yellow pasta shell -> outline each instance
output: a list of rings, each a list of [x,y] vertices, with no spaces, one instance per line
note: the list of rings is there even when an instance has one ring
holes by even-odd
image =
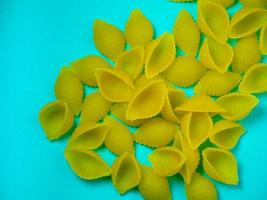
[[[216,3],[211,1],[205,0],[199,0],[198,3],[198,18],[197,22],[200,29],[205,35],[212,38],[218,42],[224,44],[226,41],[228,36],[229,18],[228,14],[225,8],[219,4]]]
[[[109,111],[112,103],[104,98],[100,92],[95,92],[93,93],[92,93],[86,97],[82,105],[80,120],[81,122],[88,121],[88,120],[97,122],[98,121],[102,119]]]
[[[95,20],[93,27],[93,32],[94,42],[97,49],[104,55],[113,61],[115,61],[118,56],[124,51],[125,47],[125,39],[122,32],[119,29],[112,25],[101,20]]]
[[[135,47],[121,54],[118,58],[116,62],[116,68],[127,73],[132,79],[136,79],[141,73],[143,69],[144,61],[144,47],[140,46],[136,47]]]
[[[239,93],[232,93],[225,95],[217,99],[217,101],[216,101],[219,105],[227,110],[227,112],[223,113],[221,113],[221,116],[226,119],[236,121],[236,120],[240,120],[244,118],[256,107],[259,102],[259,100],[254,96],[249,94]]]
[[[176,124],[172,123],[160,118],[153,118],[144,122],[144,124],[135,132],[134,136],[134,140],[139,143],[151,147],[162,147],[168,144],[172,141],[174,140],[175,133],[178,129],[178,127]]]
[[[162,75],[171,82],[179,86],[184,87],[189,87],[198,81],[200,78],[204,73],[206,68],[198,61],[194,58],[191,56],[180,56],[175,59],[173,63]]]
[[[133,137],[132,135],[127,128],[117,121],[111,117],[110,116],[106,116],[104,119],[104,125],[107,125],[109,128],[109,132],[106,137],[105,140],[105,144],[108,149],[115,154],[120,155],[126,152],[133,153],[134,153],[134,148]]]
[[[259,62],[260,62],[261,58],[261,51],[260,51],[258,42],[256,34],[252,34],[252,35],[242,38],[239,40],[234,48],[234,55],[232,63],[232,68],[234,72],[244,73],[245,72],[249,69],[249,67]]]
[[[234,4],[236,0],[209,0],[212,1],[221,5],[226,8],[227,8]]]
[[[240,0],[240,3],[244,5],[244,6],[253,7],[259,7],[266,8],[267,6],[267,1],[265,0],[252,0],[254,1],[250,0]]]
[[[148,159],[152,164],[154,171],[158,174],[162,176],[171,176],[179,172],[184,164],[185,160],[185,156],[184,155],[181,151],[174,147],[163,147],[157,149],[149,155]]]
[[[172,63],[174,59],[176,54],[175,41],[173,35],[168,33],[164,33],[161,37],[156,40],[157,41],[153,47],[149,55],[148,54],[146,59],[147,59],[145,63],[145,74],[147,78],[151,78],[157,75],[167,69]]]
[[[219,147],[225,149],[231,149],[236,146],[237,143],[240,137],[245,133],[245,129],[239,124],[238,123],[227,120],[220,120],[214,125],[211,132],[210,133],[209,137],[210,141]]]
[[[221,44],[217,42],[211,38],[206,38],[200,50],[200,60],[202,64],[208,68],[218,71],[218,72],[222,73],[226,72],[232,61],[234,55],[232,47],[227,43]]]
[[[124,102],[129,101],[132,96],[135,87],[131,78],[124,72],[117,69],[111,69],[113,70],[107,69],[98,69],[95,74],[101,94],[108,100],[112,102]]]
[[[189,55],[194,57],[197,53],[200,41],[200,33],[198,27],[194,21],[192,17],[186,10],[182,10],[177,17],[176,20],[175,25],[174,23],[173,33],[175,40],[177,46],[187,54],[185,55]]]
[[[83,179],[90,180],[98,179],[99,178],[108,176],[112,173],[110,168],[100,156],[96,153],[92,151],[88,150],[81,149],[67,148],[64,153],[66,159],[76,175]]]
[[[114,185],[121,195],[122,194],[126,192],[140,183],[141,179],[141,170],[139,166],[138,162],[135,157],[131,154],[127,152],[123,154],[114,161],[112,167],[112,181]]]
[[[66,102],[61,100],[57,100],[57,101],[49,103],[43,107],[39,113],[39,120],[42,127],[46,135],[49,140],[53,140],[57,139],[63,135],[72,127],[74,119],[73,114],[69,108]]]
[[[55,95],[58,100],[62,100],[66,101],[70,109],[73,113],[74,115],[78,115],[81,109],[82,104],[83,100],[83,86],[81,82],[75,74],[68,69],[64,67],[60,72],[56,80],[55,87]]]
[[[152,168],[144,166],[141,167],[142,173],[142,177],[141,181],[138,186],[139,191],[143,197],[144,199],[153,200],[170,200],[173,198],[172,197],[168,181],[166,178],[159,175],[154,172]]]
[[[266,92],[267,90],[267,64],[255,64],[257,65],[253,65],[245,74],[240,84],[239,89],[241,92],[248,93],[259,93]]]
[[[239,73],[230,72],[220,73],[216,71],[210,70],[205,74],[204,74],[196,85],[193,91],[197,94],[204,94],[214,96],[219,96],[227,94],[239,84],[241,78]]]
[[[107,69],[112,68],[112,67],[107,61],[102,58],[98,56],[95,56],[91,55],[86,57],[85,57],[78,60],[72,63],[71,64],[71,68],[72,70],[83,83],[92,87],[96,87],[97,85],[95,74],[96,69],[106,68]]]
[[[263,55],[267,55],[267,25],[266,25],[262,27],[260,34],[260,49]]]
[[[153,36],[153,27],[151,23],[143,14],[139,9],[134,9],[136,10],[133,10],[128,20],[126,25],[125,32],[126,41],[132,46],[146,45],[146,44],[152,40]]]
[[[265,9],[249,7],[245,7],[236,12],[232,18],[230,23],[229,36],[231,38],[240,38],[248,36],[257,31],[266,23],[267,17],[267,10]]]
[[[101,124],[97,124],[96,122],[90,121],[86,121],[88,122],[81,123],[75,130],[68,142],[68,148],[84,149],[88,149],[90,150],[95,149],[102,145],[109,130],[108,126]]]
[[[129,120],[143,119],[152,117],[160,113],[164,103],[165,91],[165,85],[163,81],[161,80],[155,80],[139,88],[135,93],[131,99],[128,105],[128,107],[126,113],[126,119]],[[156,101],[151,101],[152,99],[156,99]]]
[[[237,162],[234,156],[231,152],[222,149],[214,148],[207,148],[202,152],[203,158],[203,166],[206,173],[212,178],[223,183],[231,185],[237,185],[238,183],[238,173]]]

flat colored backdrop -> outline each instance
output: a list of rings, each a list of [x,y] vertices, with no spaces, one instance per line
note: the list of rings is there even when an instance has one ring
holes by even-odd
[[[68,136],[54,142],[48,142],[37,120],[38,112],[43,105],[54,100],[54,82],[62,66],[67,65],[74,60],[90,54],[99,54],[94,47],[92,37],[92,24],[95,19],[99,18],[111,23],[123,30],[128,16],[133,9],[138,8],[151,20],[155,28],[157,36],[166,31],[171,31],[175,18],[181,9],[187,9],[196,19],[196,4],[188,3],[177,4],[162,0],[80,0],[76,1],[68,0],[0,0],[0,115],[0,200],[46,200],[61,199],[65,200],[94,199],[130,200],[135,199],[142,199],[136,190],[132,190],[123,196],[119,196],[109,179],[103,179],[91,182],[80,180],[72,171],[64,158],[63,153]],[[251,113],[249,117],[241,122],[248,131],[242,138],[237,147],[233,150],[239,163],[240,184],[236,186],[227,186],[216,182],[220,200],[234,200],[238,199],[247,200],[260,200],[266,198],[267,172],[267,131],[267,95],[258,95],[261,101],[259,106]],[[170,179],[171,189],[175,200],[185,200],[184,185],[179,176]],[[146,157],[150,151],[138,145],[137,158],[143,163],[148,164]],[[102,149],[100,153],[110,165],[115,157],[107,151]],[[236,5],[231,11],[232,12],[240,6]]]

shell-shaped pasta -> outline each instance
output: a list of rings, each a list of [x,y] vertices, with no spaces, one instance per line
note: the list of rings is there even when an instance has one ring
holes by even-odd
[[[126,103],[117,103],[112,105],[111,109],[111,113],[116,117],[122,121],[126,124],[130,126],[132,126],[136,127],[141,125],[141,123],[142,125],[144,121],[143,119],[135,120],[131,121],[126,119],[126,112],[128,105],[127,101]]]
[[[211,1],[205,0],[199,0],[198,3],[198,18],[197,22],[200,29],[205,35],[214,39],[218,42],[222,44],[226,42],[228,36],[229,18],[228,14],[225,8],[219,4],[216,3]]]
[[[183,133],[188,141],[191,148],[193,149],[197,149],[208,137],[213,125],[210,115],[208,113],[194,112],[196,113],[188,112],[190,113],[186,113],[182,119],[181,124],[182,133]]]
[[[252,0],[254,1],[248,0],[240,0],[240,4],[241,2],[244,6],[253,7],[259,7],[266,8],[267,6],[267,1],[265,0]]]
[[[97,179],[103,177],[109,176],[111,174],[111,170],[110,168],[100,156],[96,153],[92,151],[88,150],[81,149],[67,148],[64,152],[65,157],[71,167],[77,176],[78,175],[81,179],[92,180]]]
[[[216,102],[222,107],[226,109],[228,111],[224,113],[221,113],[221,116],[226,119],[236,121],[236,120],[240,120],[244,118],[256,107],[259,102],[259,100],[254,96],[249,94],[237,93],[232,93],[219,97]]]
[[[149,160],[152,164],[154,171],[158,174],[162,176],[171,176],[179,172],[184,164],[185,160],[185,156],[184,155],[181,151],[174,147],[163,147],[157,149],[148,156]]]
[[[70,109],[73,113],[74,115],[78,115],[80,111],[82,105],[83,99],[83,86],[81,82],[75,74],[65,67],[61,69],[60,73],[57,78],[55,85],[55,95],[58,100],[62,100],[66,101]]]
[[[236,0],[209,0],[212,1],[221,5],[226,8],[227,8],[234,4]]]
[[[109,130],[108,126],[102,124],[98,124],[95,122],[89,121],[87,122],[81,123],[75,130],[68,142],[68,148],[84,149],[88,149],[90,150],[95,149],[102,145]]]
[[[127,152],[123,154],[114,161],[112,167],[112,181],[114,185],[121,195],[122,194],[126,192],[132,188],[138,185],[141,180],[141,170],[137,160],[136,159],[133,154],[131,154]]]
[[[243,126],[235,122],[234,122],[227,120],[220,120],[214,125],[211,132],[210,133],[209,137],[210,141],[219,147],[225,149],[231,149],[236,146],[237,143],[239,139],[245,132],[245,130]]]
[[[100,91],[104,97],[108,100],[112,102],[122,102],[129,101],[132,96],[135,87],[131,78],[124,72],[117,69],[98,69],[95,74],[98,84]]]
[[[155,47],[157,45],[158,41],[159,40],[155,39],[153,40],[146,45],[145,46],[145,55],[144,60],[146,61],[148,57],[151,53]]]
[[[262,27],[260,34],[260,49],[263,55],[267,55],[267,25],[263,26],[265,27]]]
[[[231,185],[237,185],[238,183],[238,171],[237,162],[234,156],[231,152],[222,149],[214,148],[208,148],[202,151],[203,158],[203,166],[206,173],[212,178],[223,183]]]
[[[218,105],[215,101],[212,100],[212,98],[206,95],[197,95],[185,101],[179,106],[175,108],[175,112],[202,112],[213,113],[217,113],[226,112],[226,110]]]
[[[217,191],[215,185],[210,181],[206,178],[200,175],[199,173],[195,172],[194,173],[192,177],[192,181],[188,184],[185,185],[186,191],[186,195],[188,200],[217,200]]]
[[[216,71],[211,70],[204,74],[196,85],[193,91],[197,94],[204,94],[214,96],[219,96],[224,95],[228,93],[239,84],[241,78],[239,73],[230,72],[220,73]]]
[[[141,45],[143,46],[145,45],[152,40],[153,36],[153,27],[151,23],[143,14],[139,9],[135,9],[137,10],[132,11],[126,25],[125,32],[125,37],[127,42],[132,46],[137,46]]]
[[[142,178],[138,186],[139,191],[143,197],[144,199],[153,200],[170,200],[173,198],[172,197],[169,184],[167,178],[161,176],[155,173],[153,169],[149,167],[143,166],[141,168],[142,174]]]
[[[97,122],[98,121],[102,119],[109,111],[112,103],[104,98],[100,92],[94,92],[87,96],[84,101],[82,106],[80,120],[81,122],[88,121],[88,120]]]
[[[218,72],[222,73],[226,72],[232,61],[234,55],[232,47],[227,43],[221,44],[217,42],[211,38],[206,38],[200,50],[200,60],[202,64],[208,68],[218,71]]]
[[[73,114],[65,101],[57,100],[57,101],[49,103],[43,107],[39,113],[39,120],[42,127],[46,135],[49,140],[53,140],[57,139],[63,135],[72,127],[74,119]]]
[[[179,123],[180,121],[181,116],[173,111],[178,106],[182,104],[187,98],[185,93],[181,90],[173,88],[167,88],[167,93],[166,91],[164,105],[161,111],[161,115],[167,120],[174,123]]]
[[[152,117],[160,113],[164,103],[165,91],[166,90],[164,82],[161,80],[155,80],[139,88],[135,93],[131,99],[128,105],[128,107],[126,113],[126,119],[130,120],[143,119]],[[156,101],[151,101],[151,99],[156,99]]]
[[[248,36],[260,29],[266,22],[267,18],[267,10],[265,9],[249,7],[245,7],[236,12],[232,18],[230,23],[229,36],[231,38],[240,38]]]
[[[72,70],[83,83],[92,87],[96,87],[97,85],[95,74],[96,69],[106,68],[107,69],[112,68],[112,67],[107,61],[102,58],[98,56],[95,56],[91,55],[86,57],[85,57],[78,60],[72,63],[71,64],[71,68]]]
[[[249,69],[249,67],[259,62],[260,62],[261,58],[261,51],[260,51],[258,42],[256,34],[252,34],[252,35],[242,38],[239,40],[234,48],[234,55],[232,63],[232,65],[231,65],[234,72],[244,73],[245,72]]]
[[[138,143],[149,146],[150,147],[162,147],[170,143],[174,138],[175,134],[178,129],[177,125],[160,118],[153,118],[144,122],[144,124],[138,129],[134,135],[134,140]]]
[[[105,139],[105,144],[108,149],[115,154],[120,155],[126,152],[133,153],[134,153],[134,148],[133,137],[132,135],[127,128],[117,121],[111,117],[110,116],[106,116],[104,119],[104,125],[106,125],[109,127],[109,131]]]
[[[194,57],[197,53],[199,47],[200,39],[200,33],[198,27],[194,21],[192,17],[186,10],[182,10],[177,17],[176,20],[175,25],[174,23],[173,33],[175,40],[177,46],[187,54],[185,55],[189,55]]]
[[[259,93],[266,92],[267,90],[267,64],[255,64],[257,65],[253,65],[245,74],[239,86],[239,90],[242,92],[249,93]]]
[[[173,63],[162,75],[171,82],[179,86],[184,87],[189,87],[192,85],[197,82],[204,73],[206,69],[201,63],[191,56],[180,56],[175,59]]]
[[[104,55],[113,61],[115,61],[118,56],[124,51],[125,47],[125,39],[122,32],[119,29],[112,25],[101,20],[95,20],[93,27],[93,32],[94,42],[97,49]]]
[[[133,79],[137,78],[139,76],[143,69],[144,61],[144,47],[140,46],[136,47],[135,47],[121,54],[118,58],[116,62],[116,68],[127,73]]]
[[[156,40],[157,41],[153,47],[153,48],[148,56],[147,54],[147,59],[145,63],[145,74],[147,78],[151,78],[157,75],[167,69],[172,63],[174,59],[176,54],[175,41],[173,35],[168,33],[164,33],[161,37]]]

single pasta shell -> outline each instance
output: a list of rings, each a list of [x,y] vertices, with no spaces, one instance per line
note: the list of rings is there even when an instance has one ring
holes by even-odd
[[[135,93],[131,99],[128,105],[128,107],[126,113],[126,119],[129,120],[143,119],[150,118],[160,113],[164,103],[165,92],[166,88],[164,82],[161,80],[155,80],[139,88]],[[156,101],[151,101],[152,99],[156,99]]]
[[[109,101],[114,102],[125,102],[130,100],[133,94],[135,87],[131,78],[124,72],[117,69],[99,69],[97,70],[96,70],[95,74],[101,94]]]
[[[58,100],[62,100],[66,101],[70,109],[73,113],[74,115],[78,115],[80,112],[83,100],[83,86],[81,82],[76,75],[67,68],[63,67],[65,68],[62,68],[56,80],[55,87],[55,95]]]
[[[88,122],[81,123],[75,130],[68,142],[68,148],[85,149],[93,150],[101,146],[102,145],[109,130],[108,126],[101,124],[97,124],[96,122],[90,121],[86,121]]]
[[[77,176],[78,175],[81,179],[92,180],[97,179],[103,177],[109,176],[111,174],[111,170],[110,168],[100,156],[96,153],[92,151],[88,150],[71,148],[67,148],[64,152],[65,157],[71,167]]]
[[[157,39],[157,43],[152,47],[154,47],[150,53],[151,54],[147,55],[147,59],[145,63],[145,74],[148,78],[152,78],[167,69],[172,63],[174,59],[176,54],[175,41],[173,35],[168,33],[164,33],[161,37]]]
[[[187,54],[185,55],[189,55],[194,57],[197,53],[199,47],[200,39],[200,33],[198,27],[194,21],[192,17],[186,10],[182,10],[177,17],[173,28],[173,33],[175,40],[177,46]]]
[[[150,154],[148,158],[149,160],[152,164],[154,171],[158,174],[162,176],[171,176],[179,172],[184,164],[185,160],[185,156],[184,155],[181,151],[174,147],[163,147],[157,149]]]
[[[236,38],[240,38],[248,36],[254,33],[260,29],[266,22],[267,18],[267,9],[248,7],[244,7],[234,14],[234,15],[231,20],[230,25],[229,33],[229,37],[234,39]]]
[[[72,127],[74,119],[72,111],[69,108],[66,102],[61,100],[56,100],[58,101],[52,102],[44,106],[39,113],[39,120],[42,127],[45,132],[46,135],[49,140],[53,140],[57,139],[66,133]]]
[[[143,14],[139,9],[134,9],[136,10],[133,10],[126,24],[125,33],[126,40],[132,47],[141,45],[143,46],[150,42],[152,40],[153,36],[153,27],[151,23]]]
[[[116,62],[115,68],[116,68],[127,73],[133,80],[137,78],[141,73],[143,69],[144,61],[144,47],[140,46],[138,46],[126,51],[119,56]]]
[[[239,90],[242,92],[247,93],[262,93],[267,91],[267,64],[255,64],[257,65],[253,65],[245,74],[239,86]]]
[[[244,5],[244,6],[251,7],[259,7],[266,8],[267,6],[267,1],[265,0],[252,0],[254,1],[248,0],[240,0],[240,3]]]
[[[222,149],[214,148],[208,148],[202,151],[203,158],[203,166],[206,173],[212,178],[223,183],[231,185],[237,185],[238,183],[238,171],[237,162],[234,156],[231,152]]]
[[[127,152],[126,152],[120,156],[113,162],[112,169],[112,181],[114,185],[121,195],[122,194],[123,194],[140,183],[141,179],[141,170],[137,160],[136,159],[133,154],[131,154]]]
[[[212,69],[222,73],[226,72],[232,61],[234,55],[232,47],[227,43],[221,44],[217,42],[211,38],[206,38],[200,50],[200,62],[205,66],[210,69]]]
[[[254,96],[249,94],[239,93],[232,93],[222,96],[216,100],[217,104],[219,104],[219,105],[227,110],[227,112],[223,113],[221,113],[221,116],[226,119],[234,121],[243,119],[244,118],[256,107],[259,102],[259,100]]]
[[[244,73],[245,72],[249,69],[249,67],[261,61],[261,52],[259,46],[258,40],[256,34],[252,34],[252,35],[242,38],[239,40],[234,48],[234,55],[233,60],[231,65],[234,72]]]
[[[214,96],[219,96],[224,95],[228,93],[238,85],[241,79],[241,77],[239,73],[230,72],[220,73],[216,71],[210,70],[205,74],[204,74],[196,85],[193,91],[197,94],[204,94]]]
[[[218,42],[224,44],[226,41],[228,37],[229,17],[227,12],[225,8],[219,4],[216,3],[211,1],[205,0],[199,0],[198,3],[198,18],[197,22],[200,30],[207,36],[212,38]]]
[[[162,147],[168,144],[172,141],[174,140],[174,138],[175,134],[178,129],[178,127],[176,124],[172,123],[160,118],[153,118],[144,122],[144,124],[135,132],[134,136],[134,140],[138,143],[151,147],[155,148],[158,147]]]
[[[105,144],[108,149],[113,153],[117,155],[121,155],[126,152],[133,153],[134,153],[134,148],[133,137],[132,135],[127,128],[117,121],[111,117],[110,116],[106,116],[104,119],[104,125],[106,125],[109,127],[109,131],[105,139]]]
[[[107,61],[102,58],[98,56],[95,56],[92,55],[85,57],[71,63],[71,68],[72,70],[83,83],[92,87],[96,87],[97,85],[95,74],[96,69],[100,69],[104,68],[107,69],[111,69],[112,67]]]
[[[235,147],[239,139],[245,132],[245,130],[243,126],[235,122],[234,122],[227,120],[220,120],[214,125],[211,132],[210,133],[209,137],[210,141],[219,147],[225,149],[231,149]]]
[[[111,107],[112,103],[104,98],[100,92],[95,92],[93,93],[92,93],[86,97],[82,105],[80,120],[81,122],[88,121],[94,121],[96,122],[102,119],[109,111]]]
[[[191,56],[180,56],[175,59],[173,63],[162,75],[168,80],[172,83],[177,85],[181,87],[189,87],[191,86],[199,80],[206,70],[206,68],[197,60]]]
[[[149,167],[143,166],[141,168],[142,173],[142,177],[141,181],[138,186],[138,189],[144,199],[153,200],[170,200],[173,198],[172,197],[169,184],[167,178],[161,176],[155,173],[153,169]]]
[[[267,55],[267,25],[266,25],[262,27],[260,34],[260,49],[263,55]]]
[[[221,5],[226,8],[227,8],[234,4],[236,0],[209,0],[212,1]]]
[[[95,20],[93,27],[93,32],[94,42],[97,49],[105,56],[113,61],[115,61],[118,56],[124,51],[125,47],[125,39],[122,32],[119,29],[112,25],[101,20]]]

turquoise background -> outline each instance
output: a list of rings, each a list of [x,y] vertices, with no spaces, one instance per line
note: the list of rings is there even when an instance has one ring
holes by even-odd
[[[43,105],[54,100],[54,82],[62,66],[67,65],[72,61],[86,55],[93,54],[99,54],[94,47],[92,37],[92,24],[95,19],[99,18],[116,25],[122,30],[131,11],[136,8],[140,8],[151,21],[156,29],[156,35],[171,30],[176,16],[181,9],[186,9],[196,18],[196,4],[188,3],[177,4],[162,0],[81,0],[77,1],[65,0],[0,0],[0,9],[0,112],[1,122],[0,131],[0,200],[29,200],[36,199],[40,200],[55,199],[71,200],[88,199],[106,199],[119,200],[142,199],[136,190],[132,190],[123,196],[119,196],[109,179],[103,179],[91,182],[80,180],[72,171],[62,155],[68,136],[54,142],[48,142],[37,120],[38,112]],[[241,122],[248,130],[241,140],[237,147],[233,150],[239,163],[240,184],[236,186],[227,186],[216,182],[220,198],[224,200],[248,199],[260,200],[266,198],[267,172],[267,131],[267,94],[258,95],[261,101],[257,108],[246,119]],[[170,181],[174,199],[185,200],[184,187],[180,177],[173,177]],[[138,145],[137,156],[142,163],[147,163],[146,156],[150,151]],[[106,150],[101,149],[100,154],[111,164],[114,156]],[[230,9],[232,13],[239,6],[237,5]]]

